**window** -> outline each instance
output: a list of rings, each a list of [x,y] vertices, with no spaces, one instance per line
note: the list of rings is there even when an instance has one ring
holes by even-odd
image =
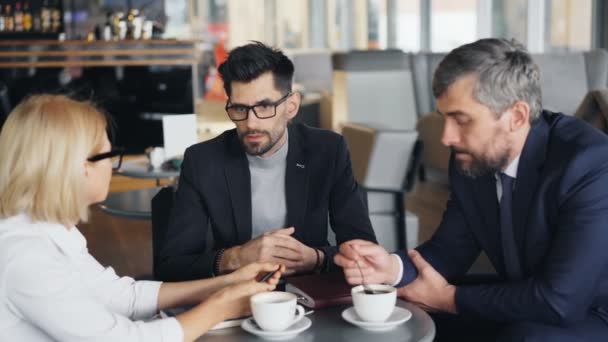
[[[546,0],[545,37],[545,51],[587,50],[591,48],[592,36],[592,0]]]
[[[387,17],[386,0],[368,0],[367,13],[367,22],[368,28],[367,32],[368,46],[369,49],[387,49]]]
[[[431,50],[441,52],[449,51],[463,44],[471,42],[477,39],[477,0],[461,0],[457,1],[449,0],[432,0],[431,7]]]
[[[405,51],[416,51],[420,50],[420,35],[421,25],[420,0],[398,0],[396,3],[396,8],[394,12],[389,12],[389,15],[393,14],[396,15],[395,22],[396,37],[395,46],[396,47]]]
[[[525,46],[527,42],[527,17],[528,19],[527,0],[494,0],[493,6],[492,25],[492,32],[494,37],[510,39],[513,38]]]
[[[275,0],[276,12],[276,44],[283,48],[304,48],[308,47],[308,0],[295,0],[285,1]]]

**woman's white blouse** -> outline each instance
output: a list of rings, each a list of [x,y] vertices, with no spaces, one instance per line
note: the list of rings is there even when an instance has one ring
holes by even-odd
[[[171,318],[146,322],[140,320],[151,318],[157,311],[157,299],[161,282],[137,281],[128,277],[118,277],[111,267],[104,268],[88,252],[86,240],[76,227],[67,230],[63,225],[48,223],[34,223],[24,214],[0,220],[0,341],[183,341],[183,331],[176,319]]]

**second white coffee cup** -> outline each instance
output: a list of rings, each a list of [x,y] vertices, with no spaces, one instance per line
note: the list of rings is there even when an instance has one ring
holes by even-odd
[[[366,285],[373,290],[375,294],[369,294],[365,293],[363,286],[359,285],[351,289],[351,293],[355,310],[357,314],[363,321],[374,322],[381,322],[386,321],[393,311],[396,304],[396,288],[390,285],[376,284]]]
[[[297,305],[297,298],[293,293],[276,291],[257,294],[251,297],[250,302],[253,316],[257,324],[261,329],[271,331],[283,331],[304,317],[304,309],[301,305]]]

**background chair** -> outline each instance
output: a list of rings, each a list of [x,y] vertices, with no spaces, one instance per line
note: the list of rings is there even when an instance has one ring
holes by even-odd
[[[333,85],[332,82],[332,69],[331,52],[328,50],[315,50],[313,51],[292,51],[289,56],[293,63],[295,68],[294,73],[294,82],[303,86],[305,91],[309,91],[321,93],[331,93]]]
[[[165,279],[161,279],[159,272],[160,258],[162,249],[166,241],[169,221],[175,198],[175,194],[176,188],[173,186],[168,186],[163,188],[152,198],[151,207],[152,231],[153,273],[154,279],[161,280],[167,280]],[[214,244],[214,238],[212,230],[208,228],[205,249],[206,252],[212,249]]]
[[[8,88],[1,80],[0,83],[0,128],[2,127],[12,108],[11,106],[9,97],[8,92]]]
[[[348,123],[344,127],[342,132],[349,146],[355,179],[367,193],[369,213],[379,244],[388,249],[392,250],[415,247],[418,243],[418,219],[416,215],[405,210],[405,193],[413,187],[422,149],[422,144],[418,139],[418,133],[413,130],[399,130],[384,128],[378,125],[366,124]]]
[[[155,279],[159,279],[158,268],[160,257],[160,253],[166,237],[170,214],[173,206],[175,195],[174,187],[169,186],[167,187],[163,187],[152,199],[151,205],[152,213],[152,239],[153,261],[153,274]]]
[[[347,122],[363,122],[381,126],[404,130],[414,130],[417,118],[416,101],[412,73],[409,56],[400,50],[371,50],[367,51],[352,51],[344,53],[337,53],[332,56],[333,70],[333,92],[331,119],[326,121],[322,127],[340,131],[341,126]]]

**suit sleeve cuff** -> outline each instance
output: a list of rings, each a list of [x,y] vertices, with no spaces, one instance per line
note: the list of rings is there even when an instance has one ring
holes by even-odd
[[[396,287],[401,287],[406,285],[415,280],[418,274],[416,267],[413,264],[410,259],[405,253],[405,251],[400,251],[392,255],[398,256],[402,264],[402,268],[401,277],[395,286]]]
[[[322,273],[338,270],[341,269],[334,263],[333,259],[337,252],[337,247],[333,246],[324,246],[320,247],[316,247],[320,250],[323,251],[323,252],[325,256],[324,260],[319,270]]]
[[[471,291],[471,286],[457,286],[455,293],[455,303],[458,314],[464,313],[469,314],[478,314],[477,310],[476,310],[468,303],[472,303],[470,296],[479,297],[479,291]]]

